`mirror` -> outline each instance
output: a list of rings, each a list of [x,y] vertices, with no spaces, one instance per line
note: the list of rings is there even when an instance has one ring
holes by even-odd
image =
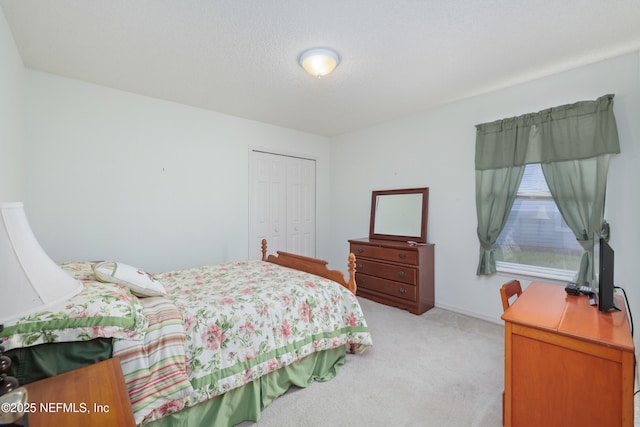
[[[418,243],[426,243],[428,206],[428,188],[404,189],[376,191],[372,192],[370,232],[369,239],[377,239],[407,241],[412,241]]]

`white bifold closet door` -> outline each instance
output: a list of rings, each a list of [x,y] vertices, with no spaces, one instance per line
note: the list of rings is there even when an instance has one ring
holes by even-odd
[[[315,160],[251,150],[250,191],[250,225],[249,254],[251,259],[261,259],[260,245],[261,239],[267,239],[269,253],[274,254],[279,250],[307,256],[315,257]]]

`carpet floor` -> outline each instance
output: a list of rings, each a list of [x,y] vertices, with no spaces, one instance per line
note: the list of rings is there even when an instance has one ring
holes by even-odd
[[[239,426],[277,427],[322,426],[410,426],[429,427],[458,426],[497,427],[501,425],[503,378],[503,326],[437,308],[418,316],[364,299],[360,299],[373,339],[373,346],[360,355],[348,355],[336,378],[326,382],[315,382],[305,389],[291,389],[265,409],[257,423],[245,422]]]

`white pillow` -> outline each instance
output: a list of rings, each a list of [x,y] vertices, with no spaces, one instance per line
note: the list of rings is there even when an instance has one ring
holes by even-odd
[[[132,293],[142,297],[151,296],[162,296],[166,295],[166,291],[160,282],[149,275],[149,274],[142,270],[120,262],[101,262],[94,265],[95,276],[99,281],[124,285],[130,289]]]

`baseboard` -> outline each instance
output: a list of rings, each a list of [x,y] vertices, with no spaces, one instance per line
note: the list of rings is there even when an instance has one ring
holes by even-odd
[[[475,312],[462,309],[458,307],[445,304],[436,303],[435,306],[442,309],[454,312],[460,314],[486,321],[492,323],[496,324],[503,325],[503,321],[499,318],[495,318],[491,317]]]

